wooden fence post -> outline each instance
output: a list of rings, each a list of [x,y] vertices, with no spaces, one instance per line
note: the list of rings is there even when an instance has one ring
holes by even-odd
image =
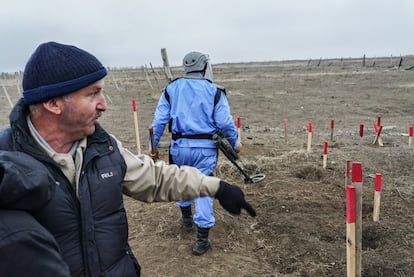
[[[168,80],[171,81],[173,80],[173,78],[169,65],[167,53],[166,48],[162,48],[161,50],[162,60],[163,58],[163,63],[164,73],[165,73]]]

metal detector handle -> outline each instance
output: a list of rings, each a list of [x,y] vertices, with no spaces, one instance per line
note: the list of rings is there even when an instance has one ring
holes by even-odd
[[[153,127],[150,127],[149,130],[150,141],[151,149],[151,154],[155,154],[157,150],[156,149],[154,139]]]
[[[225,143],[223,140],[223,136],[221,133],[217,133],[213,135],[213,140],[215,144],[224,154],[230,161],[234,161],[239,159],[239,155],[235,152],[233,148]]]
[[[149,130],[150,143],[151,147],[150,156],[152,158],[154,162],[158,160],[159,159],[158,152],[158,151],[155,146],[154,138],[153,127],[150,127]]]

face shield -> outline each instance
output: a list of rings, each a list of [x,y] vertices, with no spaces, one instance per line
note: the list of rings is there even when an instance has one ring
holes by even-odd
[[[209,80],[213,82],[213,72],[211,64],[209,57],[209,55],[206,55],[207,59],[207,61],[205,73],[204,78]]]

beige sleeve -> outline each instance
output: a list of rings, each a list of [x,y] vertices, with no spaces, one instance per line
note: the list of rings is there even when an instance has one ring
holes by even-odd
[[[147,155],[135,155],[123,147],[119,141],[118,146],[125,161],[127,166],[127,170],[123,184],[123,190],[125,194],[135,199],[146,202],[151,202],[187,200],[194,199],[201,196],[209,196],[214,197],[218,189],[220,179],[216,177],[207,176],[203,174],[196,168],[187,166],[178,167],[175,165],[169,165],[160,160],[155,162]]]

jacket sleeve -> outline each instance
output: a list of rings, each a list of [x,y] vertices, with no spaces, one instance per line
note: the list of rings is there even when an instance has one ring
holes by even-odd
[[[226,138],[234,149],[236,147],[239,145],[237,128],[232,117],[229,104],[227,98],[222,94],[219,101],[216,105],[214,113],[214,119],[220,131],[225,134]]]
[[[165,202],[194,199],[203,196],[209,196],[214,197],[219,187],[220,178],[204,175],[197,168],[186,166],[178,167],[175,165],[169,165],[161,160],[154,162],[148,155],[142,155],[136,156],[118,143],[118,146],[125,160],[127,167],[127,171],[124,179],[123,190],[125,194],[137,200],[148,202]]]
[[[68,277],[70,276],[69,268],[63,260],[58,248],[57,244],[53,236],[49,233],[33,218],[29,214],[22,211],[15,211],[11,210],[4,212],[0,212],[1,217],[0,224],[0,271],[2,276],[45,276]]]
[[[31,211],[40,207],[47,203],[52,197],[56,187],[56,183],[45,166],[30,156],[22,152],[0,151],[0,208],[15,209]]]
[[[160,139],[164,132],[166,124],[169,122],[170,118],[170,104],[167,99],[165,95],[166,91],[164,90],[160,98],[155,111],[152,125],[154,134],[154,143],[157,148],[159,143]]]

